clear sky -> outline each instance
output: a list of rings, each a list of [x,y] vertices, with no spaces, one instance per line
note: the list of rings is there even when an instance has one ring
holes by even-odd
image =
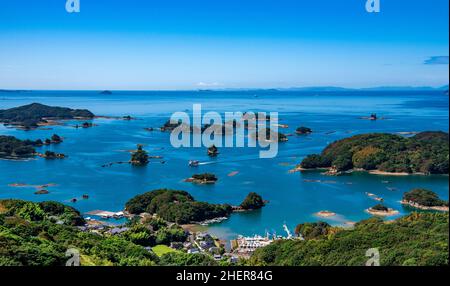
[[[81,0],[81,13],[68,14],[65,9],[65,0],[0,0],[0,89],[142,89],[259,88],[318,86],[366,87],[377,86],[440,86],[448,83],[449,27],[449,0],[381,0],[381,13],[366,13],[364,0],[132,0]]]

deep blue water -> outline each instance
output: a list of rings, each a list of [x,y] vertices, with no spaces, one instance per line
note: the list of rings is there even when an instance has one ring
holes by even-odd
[[[38,151],[53,150],[69,155],[68,159],[51,161],[40,159],[23,162],[0,160],[0,198],[17,198],[35,201],[56,200],[72,205],[84,213],[96,209],[115,211],[122,210],[125,202],[137,194],[160,188],[171,188],[189,191],[197,200],[218,203],[239,204],[249,192],[255,191],[271,202],[260,211],[232,215],[229,220],[210,227],[210,231],[228,239],[238,234],[263,234],[266,230],[284,234],[282,226],[285,222],[292,230],[297,223],[319,220],[313,214],[323,209],[335,212],[339,215],[325,220],[333,224],[355,221],[370,217],[363,211],[377,202],[367,197],[366,192],[377,194],[385,199],[385,204],[400,211],[400,216],[409,212],[398,203],[404,192],[417,187],[429,188],[447,200],[449,191],[448,176],[424,176],[388,177],[358,173],[337,177],[324,176],[316,172],[291,174],[287,173],[308,154],[320,152],[326,145],[336,140],[360,133],[377,132],[399,132],[437,130],[448,131],[448,97],[441,92],[279,92],[275,91],[265,92],[116,92],[112,95],[101,95],[96,92],[33,91],[21,93],[0,93],[0,110],[34,102],[74,108],[86,108],[98,115],[119,116],[130,115],[138,118],[131,121],[96,119],[94,129],[72,129],[73,122],[66,122],[66,126],[54,126],[49,130],[23,131],[0,127],[0,133],[27,139],[47,138],[56,133],[66,138],[62,144],[43,147]],[[284,133],[292,133],[298,125],[313,128],[314,133],[308,136],[291,136],[288,142],[280,144],[278,157],[272,159],[259,159],[257,148],[221,148],[219,157],[212,159],[207,156],[205,148],[191,148],[175,149],[170,145],[168,133],[144,131],[144,127],[160,127],[174,111],[192,110],[192,103],[201,103],[204,111],[279,111],[280,123],[289,125],[289,129],[279,129]],[[146,167],[134,167],[127,164],[101,168],[104,163],[129,160],[129,154],[125,151],[136,148],[136,144],[143,144],[151,154],[163,156],[166,164],[155,160]],[[213,172],[220,178],[217,184],[209,186],[186,184],[183,179],[200,172]],[[13,183],[36,185],[54,183],[58,185],[49,188],[50,194],[42,196],[34,195],[35,188],[16,188],[7,186]],[[193,169],[187,166],[189,158],[211,163]],[[387,120],[371,121],[358,119],[374,112]],[[91,198],[73,203],[69,202],[71,198],[78,198],[87,193]],[[328,181],[323,183],[308,182],[304,179]],[[234,170],[240,172],[233,177],[226,176]],[[391,192],[387,187],[398,188]]]

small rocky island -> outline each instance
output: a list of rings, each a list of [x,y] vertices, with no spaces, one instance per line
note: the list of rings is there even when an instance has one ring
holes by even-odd
[[[403,198],[401,202],[403,204],[417,209],[426,210],[449,211],[448,201],[441,200],[436,193],[426,189],[414,189],[409,192],[404,193]]]
[[[56,159],[62,159],[67,158],[67,155],[61,153],[57,153],[52,151],[46,151],[43,154],[39,153],[37,155],[43,158],[51,160]]]
[[[270,128],[265,128],[261,130],[252,134],[251,135],[252,138],[259,141],[274,142],[287,142],[288,140],[287,136],[285,134],[271,130]],[[261,132],[264,136],[263,138],[259,137],[259,136]]]
[[[313,132],[312,129],[308,128],[309,127],[305,127],[301,126],[303,127],[298,127],[295,132],[296,134],[303,135],[311,134]]]
[[[171,123],[170,119],[169,121],[168,119],[160,128],[161,131],[164,132],[170,132],[172,131],[179,126],[183,124],[181,120],[175,123]]]
[[[373,174],[392,175],[425,174],[449,174],[449,162],[448,158],[449,150],[449,137],[448,133],[442,132],[423,132],[411,137],[403,137],[399,135],[389,134],[364,134],[355,136],[337,141],[327,146],[321,154],[315,154],[307,156],[296,169],[301,171],[311,169],[328,169],[328,174],[341,174],[345,172],[357,170],[364,171],[368,171]]]
[[[35,141],[27,140],[20,140],[13,136],[8,136],[0,135],[0,158],[9,159],[28,157],[32,156],[36,154],[34,147],[41,145],[42,147],[42,141],[40,140]]]
[[[35,149],[35,147],[41,147],[45,145],[58,144],[64,141],[59,135],[55,134],[50,139],[46,139],[43,141],[39,139],[33,141],[31,140],[20,140],[15,137],[11,136],[0,136],[0,158],[9,159],[21,159],[34,156],[37,156],[48,159],[62,159],[67,157],[66,155],[49,151],[47,150],[44,154],[38,153]]]
[[[137,144],[137,150],[132,153],[131,155],[131,159],[130,161],[132,165],[140,166],[147,165],[149,162],[149,156],[147,152],[143,149],[143,146],[139,144],[138,146]]]
[[[212,157],[216,157],[219,154],[218,149],[215,145],[210,146],[207,150],[207,152],[208,156]]]
[[[27,130],[36,128],[40,126],[53,125],[59,120],[84,119],[90,119],[94,118],[94,114],[88,110],[84,109],[73,109],[62,107],[54,107],[45,105],[38,103],[34,103],[9,109],[0,110],[0,122],[6,125],[9,125]]]
[[[399,214],[399,212],[391,208],[389,208],[381,204],[378,204],[366,210],[367,213],[377,216],[393,216]]]
[[[201,174],[194,174],[192,177],[185,180],[186,182],[190,182],[198,184],[215,184],[218,180],[218,179],[214,174],[208,173],[205,173]]]
[[[267,202],[263,200],[263,198],[258,194],[254,192],[250,192],[252,193],[249,193],[242,203],[240,204],[240,208],[243,210],[253,210],[260,209],[265,206]]]

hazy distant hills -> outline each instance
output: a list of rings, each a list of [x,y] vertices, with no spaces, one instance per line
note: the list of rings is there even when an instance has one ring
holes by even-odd
[[[349,88],[334,86],[320,86],[300,87],[278,88],[232,88],[210,89],[201,89],[196,91],[202,92],[225,91],[250,91],[255,92],[262,91],[266,92],[287,91],[295,91],[318,92],[328,92],[351,91],[449,91],[449,85],[445,85],[440,87],[420,86],[384,86],[364,88]],[[0,93],[9,93],[28,92],[32,90],[16,90],[0,89]],[[112,94],[112,91],[104,91],[100,94]]]
[[[333,86],[321,86],[301,87],[279,88],[269,88],[265,89],[259,88],[238,88],[220,89],[220,91],[282,91],[294,91],[317,92],[328,92],[351,91],[448,91],[449,85],[439,87],[421,86],[384,86],[364,88],[349,88]],[[216,88],[215,91],[219,91]]]
[[[418,87],[410,86],[385,86],[365,88],[347,88],[330,86],[320,87],[297,87],[287,88],[283,89],[283,88],[277,90],[303,91],[360,91],[409,91],[434,90],[438,91],[440,90],[444,91],[449,89],[449,85],[444,86],[438,87],[422,86]]]

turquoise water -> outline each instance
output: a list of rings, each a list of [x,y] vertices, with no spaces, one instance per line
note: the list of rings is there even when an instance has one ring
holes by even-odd
[[[35,91],[33,92],[0,94],[0,109],[37,102],[45,104],[89,109],[98,115],[117,116],[131,115],[138,119],[131,121],[96,119],[94,128],[76,129],[69,126],[52,126],[50,130],[23,131],[0,127],[0,133],[27,139],[47,138],[56,133],[66,138],[62,144],[39,148],[39,151],[52,150],[69,155],[69,159],[49,161],[40,158],[24,162],[0,160],[0,198],[17,198],[35,201],[56,200],[72,205],[84,213],[97,209],[113,211],[122,210],[125,202],[137,194],[160,188],[169,188],[189,191],[197,200],[218,203],[239,204],[249,192],[255,191],[271,202],[259,212],[233,214],[229,220],[209,227],[210,231],[225,239],[231,238],[238,234],[250,235],[273,231],[284,235],[282,226],[285,222],[292,230],[297,223],[319,220],[313,214],[324,209],[339,214],[329,219],[321,219],[337,225],[370,217],[363,210],[378,203],[366,196],[366,191],[384,197],[386,205],[400,211],[400,216],[410,212],[398,203],[404,192],[417,187],[429,188],[448,200],[449,186],[447,176],[424,176],[388,177],[358,173],[337,177],[324,176],[317,172],[301,173],[287,173],[308,154],[319,152],[329,143],[355,134],[373,132],[400,132],[434,130],[448,131],[448,97],[441,92],[243,92],[116,92],[112,95],[101,95],[96,92],[55,92]],[[308,136],[291,136],[288,142],[280,144],[278,157],[271,159],[258,159],[258,149],[250,148],[221,149],[218,158],[209,159],[204,148],[192,148],[174,149],[169,143],[169,133],[144,131],[144,127],[160,127],[174,111],[192,110],[192,103],[201,103],[204,111],[278,111],[281,123],[290,125],[288,129],[280,129],[284,133],[292,133],[298,125],[313,128],[314,133]],[[129,160],[128,150],[135,148],[136,144],[143,144],[151,154],[164,156],[165,165],[154,159],[147,167],[134,167],[127,164],[101,168],[104,163]],[[213,172],[220,178],[217,184],[209,186],[193,185],[182,181],[198,172]],[[19,188],[7,186],[13,183],[23,183],[31,185],[57,184],[49,189],[50,195],[36,196],[34,187]],[[195,169],[188,167],[187,162],[190,158],[209,163]],[[387,120],[371,121],[358,119],[374,112]],[[79,198],[86,193],[91,197],[71,204],[70,198]],[[234,171],[240,172],[235,176],[227,176]],[[308,180],[320,180],[323,182],[308,182]]]

